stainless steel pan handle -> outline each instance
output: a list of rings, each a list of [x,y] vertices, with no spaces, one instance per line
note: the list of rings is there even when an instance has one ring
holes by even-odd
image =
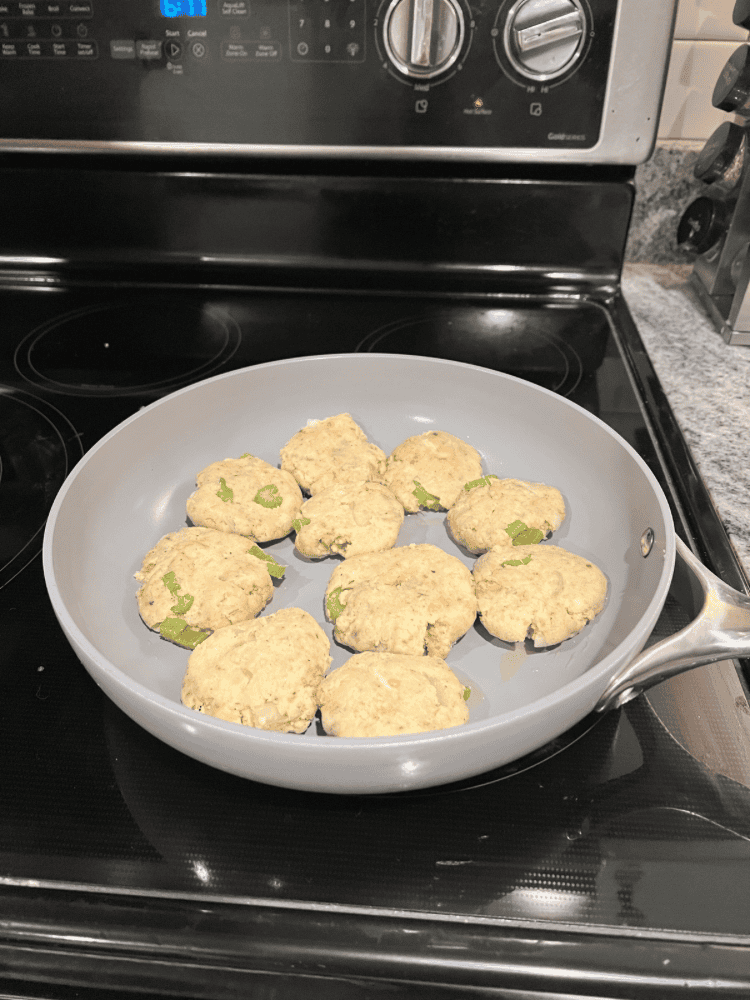
[[[680,538],[676,536],[676,552],[700,584],[704,597],[701,613],[685,628],[648,648],[627,665],[621,673],[612,678],[596,705],[594,710],[602,712],[621,706],[648,688],[674,675],[705,664],[725,659],[750,655],[750,597],[728,586],[701,563]]]

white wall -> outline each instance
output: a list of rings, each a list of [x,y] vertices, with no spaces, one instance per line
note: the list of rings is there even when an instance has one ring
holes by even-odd
[[[713,107],[711,99],[715,84],[725,63],[740,44],[748,41],[748,32],[734,25],[732,19],[734,0],[679,0],[672,52],[658,134],[659,140],[706,140],[719,125],[732,116]]]

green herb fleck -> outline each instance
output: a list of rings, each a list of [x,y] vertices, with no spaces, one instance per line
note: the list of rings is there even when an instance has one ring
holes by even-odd
[[[515,546],[538,544],[544,536],[544,534],[540,529],[534,528],[530,528],[518,534],[513,540],[512,544]]]
[[[329,617],[331,621],[335,621],[338,617],[345,609],[345,605],[340,602],[340,595],[343,589],[340,585],[332,591],[327,600],[326,605]]]
[[[181,586],[177,583],[174,571],[170,571],[162,577],[163,582],[171,594],[176,598],[177,602],[171,609],[174,615],[184,615],[190,608],[194,601],[194,596],[187,594],[179,595],[177,591],[181,590]]]
[[[311,523],[310,518],[300,517],[293,520],[292,526],[295,532],[299,533],[299,532],[303,526]]]
[[[440,508],[440,498],[431,494],[416,480],[412,480],[417,488],[411,493],[417,498],[419,505],[428,509],[436,511]]]
[[[255,502],[266,508],[271,509],[278,507],[283,503],[283,498],[278,495],[278,487],[273,484],[268,484],[260,489],[253,498]]]
[[[182,618],[168,618],[160,623],[159,628],[161,635],[167,639],[187,648],[194,649],[199,644],[207,638],[210,633],[206,631],[189,627]]]
[[[507,526],[506,533],[511,537],[513,546],[523,545],[536,544],[542,540],[544,534],[539,528],[529,528],[521,520],[516,520]]]
[[[257,545],[253,545],[247,552],[266,562],[266,568],[271,576],[279,579],[283,578],[286,567],[279,565],[272,556],[266,553]]]
[[[470,697],[471,691],[470,687],[466,686],[465,685],[463,693],[463,697],[464,701],[468,701],[469,697]]]
[[[530,555],[522,559],[517,559],[507,560],[501,563],[502,566],[515,566],[524,565],[528,564],[531,560],[531,555]]]
[[[464,486],[464,490],[469,491],[474,488],[489,485],[491,479],[499,479],[499,477],[492,474],[490,474],[481,478],[468,482]]]
[[[228,487],[225,478],[220,477],[220,488],[215,494],[224,502],[233,502],[234,497],[232,489]]]

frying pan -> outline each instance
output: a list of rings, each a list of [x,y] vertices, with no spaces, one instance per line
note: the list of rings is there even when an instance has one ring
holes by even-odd
[[[607,425],[567,399],[513,376],[458,362],[389,354],[342,354],[291,359],[242,369],[204,380],[145,407],[102,438],[73,469],[56,498],[44,533],[43,566],[52,606],[67,639],[97,684],[135,722],[183,753],[225,771],[262,782],[302,790],[341,793],[379,793],[431,787],[477,775],[521,757],[560,735],[590,712],[622,704],[645,687],[681,669],[749,652],[750,600],[708,573],[676,536],[666,498],[644,461]],[[551,541],[595,562],[609,578],[608,600],[602,613],[571,640],[542,651],[493,639],[478,623],[451,649],[446,661],[470,690],[470,722],[452,729],[397,737],[360,739],[326,737],[313,724],[305,735],[264,732],[203,715],[181,705],[180,688],[189,653],[148,630],[137,615],[135,574],[145,554],[161,536],[186,524],[185,501],[194,488],[196,472],[215,460],[250,452],[277,466],[281,446],[310,419],[321,418],[347,411],[387,454],[408,436],[432,429],[444,429],[472,444],[482,455],[485,473],[554,484],[566,499],[567,517]],[[303,607],[332,635],[324,616],[323,594],[336,560],[309,561],[296,552],[291,536],[266,548],[287,570],[264,614],[286,606]],[[690,626],[640,655],[666,599],[678,551],[706,594],[703,611]],[[444,514],[429,512],[407,516],[397,545],[429,541],[472,566],[474,559],[447,534]],[[332,641],[333,669],[353,653]]]

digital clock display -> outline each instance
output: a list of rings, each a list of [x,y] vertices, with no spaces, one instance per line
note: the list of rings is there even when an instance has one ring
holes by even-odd
[[[206,16],[207,12],[207,0],[160,0],[160,10],[162,14],[167,17],[177,17],[181,16],[196,17]]]

